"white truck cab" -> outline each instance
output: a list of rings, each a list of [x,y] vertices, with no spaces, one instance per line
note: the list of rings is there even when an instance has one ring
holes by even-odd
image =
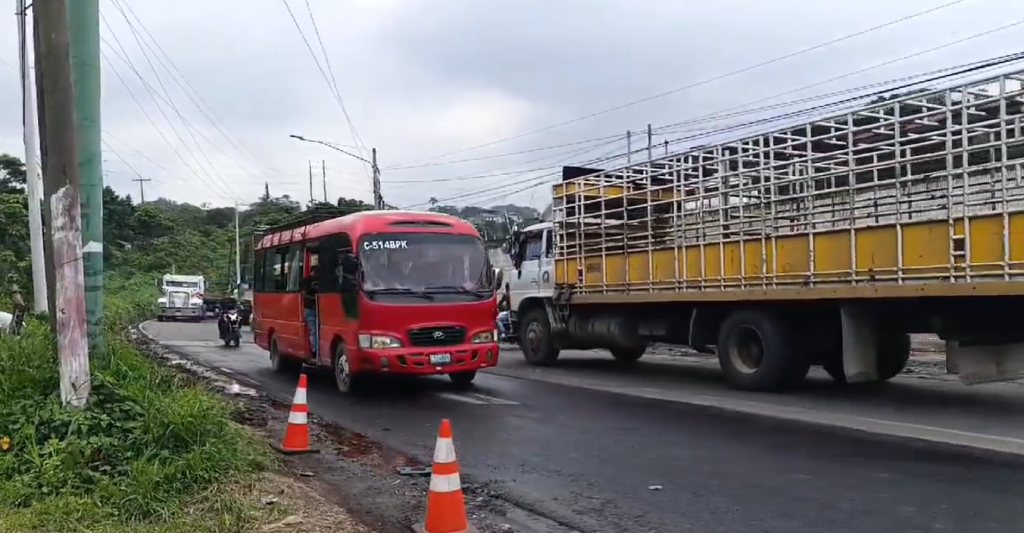
[[[159,309],[158,320],[162,321],[170,319],[187,319],[193,321],[202,321],[205,315],[203,300],[205,293],[205,278],[200,275],[187,275],[165,274],[162,279],[160,284],[163,295],[158,300]]]
[[[504,276],[509,285],[511,317],[514,323],[525,302],[532,299],[551,299],[554,295],[554,261],[553,222],[542,222],[527,227],[516,234],[511,253],[513,264],[511,271]]]

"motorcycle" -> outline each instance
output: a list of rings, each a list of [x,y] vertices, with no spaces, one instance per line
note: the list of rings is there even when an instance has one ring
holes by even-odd
[[[234,346],[239,348],[241,337],[241,317],[239,313],[236,309],[226,310],[221,314],[219,327],[220,333],[220,337],[226,347]]]

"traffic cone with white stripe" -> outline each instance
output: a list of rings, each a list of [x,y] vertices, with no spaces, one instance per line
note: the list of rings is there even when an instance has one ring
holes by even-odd
[[[441,425],[435,448],[427,505],[425,522],[414,527],[416,533],[476,533],[476,528],[469,524],[461,485],[459,464],[456,455],[451,426],[448,419],[443,419]]]
[[[319,451],[310,447],[310,436],[308,422],[307,387],[307,376],[302,373],[295,393],[282,445],[273,445],[274,449],[281,453],[291,455],[307,453],[315,453]]]

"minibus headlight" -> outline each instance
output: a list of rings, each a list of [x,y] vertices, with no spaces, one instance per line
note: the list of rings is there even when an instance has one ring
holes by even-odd
[[[471,343],[477,344],[484,343],[492,343],[495,339],[495,335],[493,330],[478,333],[474,335],[471,340]]]
[[[359,346],[363,349],[376,349],[399,348],[403,346],[401,341],[394,337],[382,335],[359,334]]]

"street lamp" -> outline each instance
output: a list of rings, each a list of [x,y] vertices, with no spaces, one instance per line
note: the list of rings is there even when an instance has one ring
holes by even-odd
[[[380,172],[377,163],[376,148],[371,148],[372,160],[368,160],[363,157],[342,149],[331,143],[320,140],[306,138],[300,135],[291,134],[290,137],[301,141],[319,144],[371,165],[373,173],[372,181],[373,187],[375,209],[384,209],[384,204],[380,188]]]

